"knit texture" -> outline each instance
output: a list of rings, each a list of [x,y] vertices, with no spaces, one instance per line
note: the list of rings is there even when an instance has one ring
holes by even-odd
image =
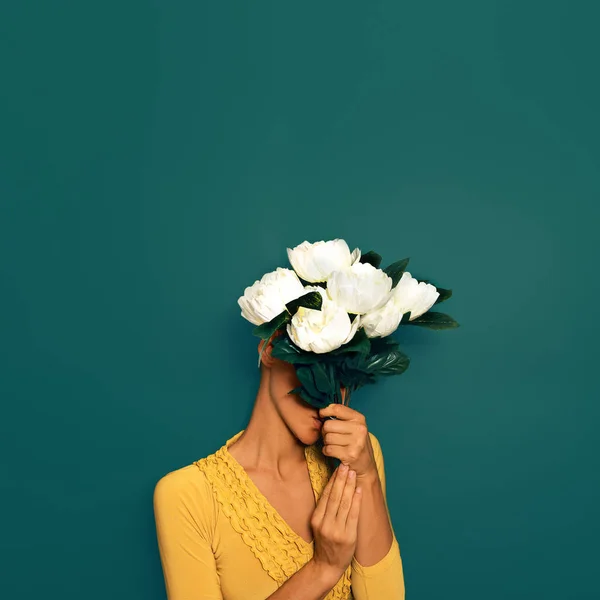
[[[268,574],[276,581],[279,587],[311,559],[314,552],[314,541],[309,543],[293,531],[257,487],[243,468],[229,452],[227,448],[241,436],[243,430],[231,438],[216,452],[194,463],[206,476],[211,485],[212,491],[223,513]],[[316,445],[305,446],[305,455],[315,497],[318,501],[330,477],[331,469],[326,458]],[[342,577],[327,595],[324,600],[352,600],[351,581],[352,568],[350,564]]]

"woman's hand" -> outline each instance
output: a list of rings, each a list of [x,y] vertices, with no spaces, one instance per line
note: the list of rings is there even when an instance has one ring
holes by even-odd
[[[325,419],[321,431],[324,443],[323,451],[325,455],[337,458],[356,472],[357,481],[377,475],[377,467],[375,462],[373,450],[365,418],[363,414],[343,404],[335,403],[319,410],[320,418],[334,415],[335,419]]]
[[[356,547],[358,523],[362,496],[361,490],[356,487],[356,474],[342,464],[334,472],[324,489],[311,518],[311,525],[315,541],[315,548],[312,560],[323,572],[332,574],[332,581],[337,582],[351,562]]]

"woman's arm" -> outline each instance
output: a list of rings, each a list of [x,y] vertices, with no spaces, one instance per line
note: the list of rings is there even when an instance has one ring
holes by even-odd
[[[197,515],[206,515],[210,498],[202,485],[201,475],[193,479],[197,486],[191,486],[183,471],[176,471],[164,476],[156,485],[153,498],[157,537],[168,600],[223,600],[213,552],[210,541],[210,528],[208,523],[198,519]]]
[[[158,543],[168,600],[223,600],[213,551],[210,542],[210,525],[197,517],[208,513],[210,496],[206,494],[205,486],[200,485],[203,476],[197,476],[198,486],[190,489],[190,480],[183,477],[183,472],[173,472],[164,477],[157,483],[154,493],[154,510]],[[335,585],[344,573],[317,563],[311,559],[270,596],[268,600],[322,600]]]
[[[361,565],[368,566],[376,564],[388,553],[393,539],[393,533],[385,498],[384,486],[385,476],[382,477],[383,470],[382,455],[377,438],[371,433],[370,435],[377,466],[377,472],[373,472],[360,480],[363,491],[363,508],[359,517],[357,546],[354,554],[355,558]]]
[[[295,573],[280,587],[275,592],[269,596],[267,600],[323,600],[328,593],[336,584],[343,574],[327,570],[316,563],[311,559],[300,569]]]
[[[378,440],[374,434],[369,433],[373,449],[378,475],[362,480],[363,498],[358,527],[358,540],[352,564],[352,589],[355,600],[378,600],[382,598],[389,600],[404,600],[405,594],[403,571],[399,547],[392,526],[386,498],[386,485],[383,454]]]

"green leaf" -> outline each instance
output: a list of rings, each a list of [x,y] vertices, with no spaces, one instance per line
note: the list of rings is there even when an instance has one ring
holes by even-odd
[[[335,394],[335,379],[331,376],[332,372],[322,363],[315,363],[308,365],[299,365],[295,367],[296,374],[304,389],[307,395],[311,397],[316,402],[326,402]]]
[[[452,289],[436,288],[440,295],[439,296],[434,304],[438,304],[448,299],[452,296]]]
[[[367,355],[360,354],[346,355],[344,360],[339,366],[339,376],[341,384],[352,389],[357,389],[365,385],[375,383],[379,377],[402,374],[409,366],[410,360],[399,348],[398,342],[389,336],[383,338],[375,338],[371,340],[371,353]]]
[[[291,315],[295,314],[299,307],[303,307],[311,309],[320,310],[322,305],[322,295],[317,291],[311,291],[286,304],[286,309]]]
[[[384,269],[384,271],[388,276],[392,278],[392,287],[395,287],[401,278],[409,262],[410,257],[406,258],[393,263]]]
[[[345,387],[356,390],[365,385],[375,382],[375,375],[369,372],[367,368],[367,357],[361,353],[347,356],[343,363],[339,367],[339,376],[341,384]]]
[[[391,350],[370,356],[367,360],[367,371],[377,376],[388,376],[402,374],[409,366],[410,358],[398,349],[389,349]]]
[[[310,405],[316,408],[323,408],[329,404],[329,400],[322,401],[309,395],[307,391],[301,386],[289,391],[288,395],[294,394],[300,396],[301,399],[306,402]]]
[[[414,325],[426,327],[430,329],[450,329],[459,327],[459,323],[454,320],[451,316],[440,312],[427,312],[411,321],[407,318],[405,323],[405,314],[402,318],[401,324],[408,325]]]
[[[374,268],[379,268],[382,260],[382,256],[372,250],[362,255],[358,262],[371,264]]]
[[[294,364],[310,364],[319,361],[321,355],[311,352],[306,352],[295,345],[290,339],[288,335],[282,335],[273,340],[272,356],[281,360]]]
[[[335,382],[335,371],[319,361],[318,363],[311,364],[309,368],[311,369],[314,383],[319,391],[329,396],[333,395],[336,391]]]
[[[399,349],[398,341],[394,338],[389,335],[384,337],[372,338],[371,341],[371,354],[378,354],[386,351]]]
[[[266,341],[279,329],[291,320],[291,316],[286,310],[281,313],[268,322],[254,328],[253,333],[256,336]]]
[[[298,275],[298,278],[304,287],[309,286],[318,286],[323,288],[326,289],[326,281],[320,282],[310,282],[305,280]]]
[[[364,354],[368,354],[371,347],[371,342],[363,329],[359,329],[351,340],[347,343],[341,346],[335,350],[327,354],[327,356],[331,355],[335,356],[351,352],[356,352]]]

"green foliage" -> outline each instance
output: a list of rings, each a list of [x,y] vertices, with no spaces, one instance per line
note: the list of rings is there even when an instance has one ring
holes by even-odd
[[[269,339],[275,332],[286,324],[291,320],[291,314],[286,310],[285,310],[270,321],[254,328],[253,334],[265,341]]]
[[[326,282],[309,282],[298,276],[298,278],[304,287],[305,286],[318,286],[324,289],[326,289],[327,285]]]
[[[372,341],[372,352],[367,363],[368,371],[377,373],[377,376],[385,376],[401,374],[408,368],[410,360],[408,356],[401,352],[397,340],[388,336],[383,338],[377,338]]]
[[[359,330],[349,343],[329,353],[321,354],[306,352],[295,346],[288,336],[281,336],[273,341],[273,356],[294,364],[295,370],[301,385],[290,392],[298,395],[311,405],[319,408],[340,400],[340,388],[344,387],[351,391],[356,390],[365,385],[375,383],[379,377],[401,374],[408,368],[409,358],[399,350],[398,342],[388,337],[370,340],[363,330]]]
[[[302,307],[316,310],[320,310],[322,306],[322,295],[317,291],[311,291],[286,304],[286,309],[291,315],[295,314],[299,307]]]
[[[439,296],[434,304],[438,304],[448,299],[452,296],[452,289],[437,288],[437,292],[438,291],[440,295]]]
[[[254,328],[253,333],[256,336],[266,341],[278,330],[291,321],[291,317],[293,316],[300,306],[313,309],[320,310],[322,305],[322,297],[320,293],[316,291],[312,291],[288,303],[285,310],[268,322]]]
[[[438,330],[455,328],[459,327],[459,323],[450,316],[444,313],[429,311],[409,322],[407,315],[404,315],[400,324],[407,325],[415,325]]]
[[[316,362],[309,365],[296,365],[296,373],[302,386],[302,391],[311,398],[313,405],[326,406],[336,394],[336,380],[334,371],[328,363]]]
[[[320,361],[323,356],[316,353],[304,351],[295,345],[287,335],[277,337],[273,341],[272,356],[281,360],[283,360],[295,365],[298,364],[308,364]]]
[[[384,269],[384,271],[392,280],[392,287],[396,286],[400,280],[409,263],[410,257],[406,258],[393,263]]]
[[[381,255],[373,251],[370,251],[361,255],[359,262],[371,264],[374,267],[379,269],[382,259]]]
[[[268,323],[255,328],[254,333],[266,341],[271,339],[273,357],[293,364],[300,384],[288,394],[295,394],[314,407],[321,408],[333,402],[341,402],[341,387],[346,388],[348,394],[366,385],[374,383],[380,378],[404,373],[409,368],[410,358],[401,351],[397,340],[391,336],[369,339],[363,328],[359,329],[351,341],[337,349],[323,354],[305,351],[295,345],[287,334],[272,338],[274,333],[285,326],[300,306],[320,310],[323,300],[319,292],[310,292],[286,305],[286,310]],[[410,322],[410,311],[404,314],[400,324],[420,326],[432,329],[449,329],[459,327],[458,323],[447,314],[429,311]],[[397,285],[408,265],[410,258],[405,258],[390,265],[383,270],[392,280],[393,288]],[[373,250],[361,256],[360,262],[379,268],[382,258]],[[436,287],[439,294],[436,304],[449,299],[453,290]],[[326,283],[316,284],[326,289]],[[430,284],[430,280],[420,280]],[[357,315],[350,315],[351,320]]]
[[[351,352],[356,352],[364,354],[370,352],[371,342],[363,329],[359,329],[351,340],[337,349],[327,354],[327,356],[334,356],[332,357]]]
[[[294,394],[300,396],[305,402],[314,407],[318,409],[326,407],[330,402],[319,399],[312,396],[301,386],[292,390],[287,394]]]
[[[402,374],[408,368],[410,359],[400,351],[398,342],[388,337],[373,341],[371,352],[367,355],[357,353],[340,365],[340,380],[342,385],[352,390],[357,389],[365,385],[375,383],[379,377]]]

